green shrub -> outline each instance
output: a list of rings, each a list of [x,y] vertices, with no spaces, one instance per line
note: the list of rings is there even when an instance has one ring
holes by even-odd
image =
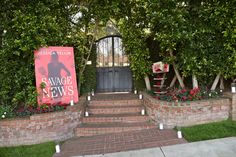
[[[93,89],[95,92],[96,88],[96,58],[97,58],[96,54],[96,50],[94,47],[90,56],[89,60],[93,62],[92,63],[91,65],[86,65],[86,66],[81,82],[81,89],[80,94],[84,94],[92,91]]]
[[[3,105],[5,106],[1,105],[0,106],[0,119],[11,118],[15,116],[15,114],[11,105]]]

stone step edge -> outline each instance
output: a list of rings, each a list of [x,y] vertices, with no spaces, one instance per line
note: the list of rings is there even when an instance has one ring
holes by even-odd
[[[138,112],[132,112],[128,113],[124,113],[110,114],[91,114],[87,117],[82,117],[85,118],[104,118],[119,117],[138,117],[136,116],[145,117],[150,117],[146,114],[144,115],[140,115],[142,114]]]
[[[125,132],[130,132],[143,130],[148,129],[153,129],[157,127],[155,126],[134,126],[132,127],[118,127],[114,128],[116,127],[99,128],[76,128],[74,131],[77,137],[78,136],[92,136],[106,134],[114,133]]]
[[[100,134],[90,136],[91,138],[92,136],[97,138],[96,139],[98,138],[99,139],[104,138],[104,136],[119,136],[119,137],[123,136],[123,137],[127,135],[128,133],[129,135],[131,131],[133,135],[136,135],[142,133],[140,134],[146,133],[147,130],[154,131],[159,130],[159,128],[148,128],[146,129],[137,130],[129,131],[116,132],[112,133]],[[171,129],[166,129],[162,131],[160,132],[162,133],[158,134],[159,137],[164,135],[163,134],[163,133],[166,134],[176,135],[177,132],[175,130]],[[159,140],[162,141],[167,141],[174,140],[172,139],[160,138]],[[175,139],[176,140],[180,140],[185,142],[186,143],[188,142],[183,138],[181,139]],[[94,139],[92,138],[91,140],[93,141]],[[148,137],[150,137],[149,134]]]
[[[147,116],[135,116],[133,117],[113,117],[115,118],[111,117],[105,117],[107,118],[101,117],[85,118],[82,119],[82,123],[90,123],[88,124],[97,123],[106,123],[110,122],[114,123],[116,122],[131,123],[140,122],[144,122],[148,123],[153,121]]]
[[[92,105],[102,105],[100,104],[109,105],[121,105],[121,106],[129,104],[142,104],[142,101],[138,100],[126,101],[92,101],[94,100],[91,101],[87,104]]]
[[[124,128],[133,127],[156,127],[156,125],[150,122],[151,123],[147,122],[140,122],[142,123],[138,122],[129,123],[121,122],[108,122],[104,123],[83,123],[77,126],[77,129],[82,128],[93,128],[97,129],[110,128],[117,128],[121,127],[123,128],[126,127]]]
[[[89,113],[89,115],[106,114],[113,114],[114,116],[117,115],[128,113],[132,112],[138,114],[140,113],[141,115],[142,109],[140,108],[127,108],[129,109],[124,110],[126,109],[116,109],[118,110],[112,109],[89,109],[85,110]]]
[[[140,113],[141,114],[142,109],[140,108],[130,108],[126,110],[122,110],[108,109],[103,109],[105,110],[101,109],[87,109],[87,110],[89,114],[90,115],[105,114],[113,114],[114,116],[117,115],[128,113],[132,112],[138,114]]]
[[[134,105],[120,106],[91,106],[89,104],[87,108],[90,109],[109,109],[118,108],[116,109],[123,108],[146,108],[144,106],[140,105]]]
[[[91,98],[93,99],[89,102],[110,102],[108,101],[113,102],[118,102],[116,101],[123,102],[127,101],[125,102],[130,101],[141,101],[138,97],[137,95],[137,98],[124,99],[120,100],[122,99],[108,99],[100,100]]]
[[[109,106],[113,107],[111,106],[117,106],[118,108],[118,106],[122,107],[129,106],[140,106],[143,104],[141,103],[133,103],[119,104],[121,103],[117,104],[116,103],[112,104],[106,104],[103,103],[99,104],[89,104],[87,105],[92,107],[95,106],[96,106],[111,107]]]

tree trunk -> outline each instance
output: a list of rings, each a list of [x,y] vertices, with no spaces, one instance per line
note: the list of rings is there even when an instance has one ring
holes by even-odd
[[[211,89],[213,92],[216,88],[220,78],[220,72],[216,77],[212,85]]]
[[[150,80],[148,76],[149,75],[145,75],[144,80],[145,80],[146,88],[149,92],[151,89]]]
[[[198,88],[198,83],[196,75],[192,75],[192,80],[193,88]]]
[[[224,86],[224,79],[222,75],[220,78],[220,89],[224,90],[225,89]]]
[[[172,63],[173,67],[173,68],[175,72],[177,78],[181,87],[181,88],[185,88],[185,86],[183,80],[180,75],[178,69],[176,67],[175,62]],[[170,52],[170,56],[173,57],[173,50],[168,51]]]
[[[174,87],[175,84],[177,80],[176,74],[173,78],[169,87],[170,88]],[[183,82],[184,81],[184,77],[182,77]]]
[[[177,79],[176,75],[175,75],[171,82],[170,86],[168,87],[172,88],[174,86]]]
[[[81,86],[82,82],[81,84],[82,77],[84,73],[85,69],[87,65],[87,62],[89,59],[94,45],[97,34],[98,30],[97,32],[98,26],[98,21],[96,21],[95,24],[95,28],[93,30],[94,34],[92,38],[91,43],[90,43],[88,52],[86,57],[85,58],[85,53],[82,57],[82,62],[85,64],[82,64],[82,66],[79,71],[79,76],[77,84],[79,85],[77,85],[78,91],[82,92],[79,90],[81,90]],[[86,28],[85,30],[87,32],[88,32]]]

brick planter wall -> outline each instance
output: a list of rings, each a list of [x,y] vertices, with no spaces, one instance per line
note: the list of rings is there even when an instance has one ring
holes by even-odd
[[[236,121],[236,94],[235,93],[231,93],[232,103],[232,120]]]
[[[74,130],[81,122],[82,115],[84,107],[85,102],[85,98],[80,98],[79,104],[73,106],[69,106],[66,110],[56,112],[40,114],[33,115],[29,117],[24,118],[12,119],[0,120],[0,147],[7,146],[13,146],[22,145],[35,144],[50,141],[60,141],[68,139],[74,136]]]
[[[155,99],[149,95],[145,93],[144,92],[144,97],[143,101],[146,108],[147,113],[157,124],[161,122],[163,123],[165,127],[169,128],[173,128],[176,126],[189,126],[198,124],[202,124],[212,122],[220,121],[228,119],[230,115],[231,106],[231,102],[229,98],[222,98],[206,100],[187,102],[172,102],[162,101]]]

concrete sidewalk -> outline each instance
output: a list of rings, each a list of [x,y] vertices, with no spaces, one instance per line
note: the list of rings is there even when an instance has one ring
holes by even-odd
[[[131,151],[114,153],[98,155],[72,156],[75,157],[235,157],[236,155],[236,137],[229,137],[231,138],[227,138],[196,142],[190,143],[177,145],[161,147]]]

